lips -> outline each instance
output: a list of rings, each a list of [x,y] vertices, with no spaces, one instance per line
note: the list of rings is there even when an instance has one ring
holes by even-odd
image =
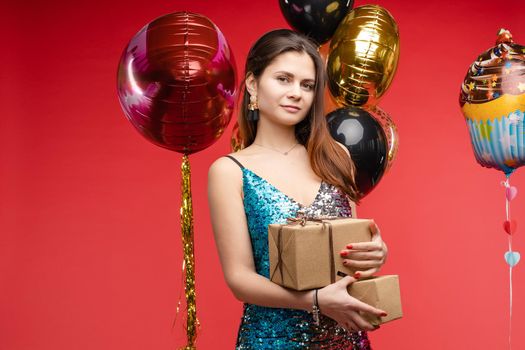
[[[294,113],[298,112],[299,110],[300,112],[300,108],[296,106],[292,105],[281,105],[281,107],[282,107],[289,112]]]

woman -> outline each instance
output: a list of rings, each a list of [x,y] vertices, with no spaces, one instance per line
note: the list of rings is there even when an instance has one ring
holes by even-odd
[[[346,148],[333,140],[329,134],[323,112],[324,66],[316,48],[306,37],[289,30],[276,30],[263,35],[253,46],[247,57],[244,95],[240,112],[239,125],[244,147],[241,151],[215,161],[210,168],[208,192],[212,223],[217,247],[226,282],[238,300],[244,302],[244,311],[237,340],[237,349],[370,349],[366,331],[374,329],[358,312],[367,312],[380,316],[386,313],[352,298],[347,292],[347,286],[357,278],[369,276],[378,271],[386,259],[387,250],[375,225],[371,228],[373,235],[372,242],[357,243],[340,252],[344,263],[361,269],[354,277],[348,276],[318,291],[292,291],[269,281],[269,267],[267,230],[270,223],[286,222],[286,218],[296,216],[299,209],[307,216],[332,215],[348,217],[355,214],[355,206],[358,196],[353,176],[354,168]],[[311,314],[316,293],[320,313],[320,325],[316,325]]]

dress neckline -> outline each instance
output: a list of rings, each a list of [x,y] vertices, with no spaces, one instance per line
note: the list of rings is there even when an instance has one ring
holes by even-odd
[[[248,171],[250,173],[263,181],[275,190],[282,194],[283,195],[288,199],[294,203],[295,203],[301,208],[309,208],[313,206],[318,200],[321,194],[324,182],[324,180],[321,180],[318,190],[314,199],[312,203],[308,205],[305,205],[300,202],[296,200],[292,197],[288,195],[274,185],[263,177],[259,175],[253,171],[245,167],[242,168],[244,174],[244,170]]]

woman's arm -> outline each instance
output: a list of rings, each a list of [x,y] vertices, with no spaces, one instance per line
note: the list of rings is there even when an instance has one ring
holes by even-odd
[[[237,299],[243,302],[268,307],[288,308],[311,311],[313,302],[313,291],[295,291],[281,287],[255,271],[251,245],[242,198],[242,175],[237,165],[227,158],[220,158],[214,162],[210,168],[208,176],[208,194],[211,218],[216,244],[225,279],[229,287]],[[359,312],[364,311],[380,316],[385,313],[350,296],[347,291],[347,286],[355,280],[348,276],[339,281],[319,290],[319,304],[322,313],[335,320],[344,327],[352,331],[357,330],[370,330],[375,329],[362,318]]]
[[[229,159],[221,158],[213,163],[209,170],[208,179],[208,195],[211,220],[217,248],[225,279],[227,284],[237,299],[244,302],[262,306],[299,309],[311,311],[313,296],[313,291],[299,292],[286,289],[270,281],[266,278],[256,273],[253,259],[251,243],[248,231],[242,196],[242,174],[238,166]]]

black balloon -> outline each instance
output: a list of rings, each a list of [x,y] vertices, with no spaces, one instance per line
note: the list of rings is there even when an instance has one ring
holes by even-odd
[[[281,10],[289,25],[296,30],[309,36],[315,40],[320,45],[329,40],[333,35],[338,25],[346,15],[352,8],[354,0],[279,0]]]
[[[357,186],[363,197],[367,194],[375,187],[382,177],[386,169],[388,161],[387,157],[388,143],[387,138],[381,126],[369,112],[356,107],[347,107],[335,110],[327,115],[327,120],[329,127],[330,133],[335,140],[345,145],[349,151],[356,167],[356,180]]]

